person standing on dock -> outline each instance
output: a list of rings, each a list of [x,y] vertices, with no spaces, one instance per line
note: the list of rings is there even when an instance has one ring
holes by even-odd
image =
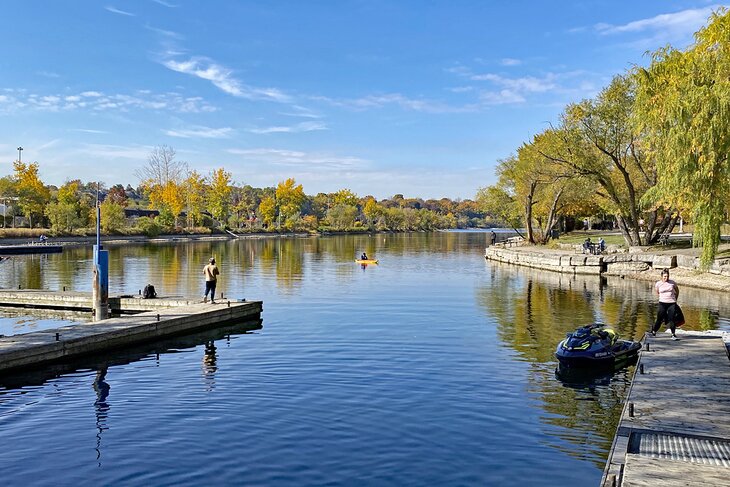
[[[209,264],[204,267],[203,272],[205,279],[205,293],[203,302],[206,303],[208,298],[208,294],[210,293],[211,301],[212,304],[216,304],[214,298],[217,281],[217,277],[220,273],[218,268],[216,264],[215,258],[210,258]]]
[[[677,300],[679,293],[679,289],[675,281],[669,279],[669,270],[666,268],[661,271],[661,280],[655,284],[654,291],[659,297],[657,317],[654,325],[651,331],[652,336],[655,336],[662,323],[666,323],[670,329],[673,340],[678,340],[675,333],[677,320]]]
[[[490,233],[491,244],[492,246],[496,244],[497,238],[496,233],[492,230]]]

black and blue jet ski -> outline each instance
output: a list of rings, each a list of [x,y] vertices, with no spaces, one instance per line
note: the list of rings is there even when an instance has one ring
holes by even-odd
[[[574,331],[567,334],[565,339],[558,344],[555,354],[562,367],[572,367],[595,368],[613,367],[628,363],[632,359],[637,357],[642,343],[618,339],[617,333],[612,329],[602,324],[595,323],[581,327]]]

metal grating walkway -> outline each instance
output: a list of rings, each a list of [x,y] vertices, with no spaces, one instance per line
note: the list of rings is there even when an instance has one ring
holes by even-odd
[[[677,460],[703,464],[714,465],[730,468],[730,442],[666,434],[646,433],[633,433],[631,442],[630,453],[653,458]]]

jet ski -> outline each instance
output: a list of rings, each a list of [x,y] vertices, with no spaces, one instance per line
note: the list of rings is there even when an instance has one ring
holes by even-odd
[[[565,339],[558,344],[555,354],[562,367],[578,367],[591,368],[620,367],[628,364],[631,359],[636,358],[642,343],[618,339],[618,335],[614,330],[600,323],[596,323],[580,327],[575,331],[567,334]]]

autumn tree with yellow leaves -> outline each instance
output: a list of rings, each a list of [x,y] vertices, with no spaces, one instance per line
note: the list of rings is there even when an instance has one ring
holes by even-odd
[[[50,200],[50,192],[40,179],[38,173],[38,162],[27,164],[20,161],[15,161],[13,165],[15,174],[16,186],[16,190],[19,198],[18,205],[21,211],[28,219],[31,229],[34,225],[34,216],[37,222],[43,217],[45,207]]]

